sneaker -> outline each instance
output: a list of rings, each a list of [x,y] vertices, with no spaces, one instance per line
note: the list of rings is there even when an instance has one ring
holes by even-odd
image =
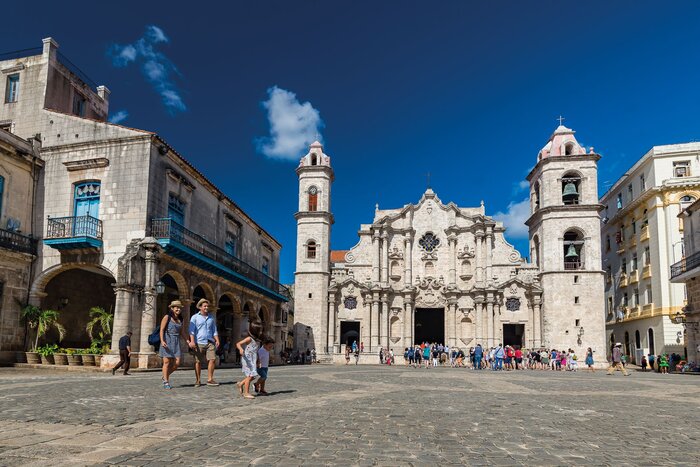
[[[201,386],[201,383],[200,382],[196,382],[194,385],[195,388],[197,388]]]
[[[164,381],[163,384],[163,388],[166,389],[172,389],[172,387],[169,383],[169,382]]]
[[[207,381],[206,385],[209,386],[219,386],[220,384],[218,382],[214,381]]]

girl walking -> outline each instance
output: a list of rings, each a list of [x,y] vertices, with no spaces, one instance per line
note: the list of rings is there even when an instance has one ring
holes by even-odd
[[[253,399],[256,397],[250,394],[249,389],[250,383],[260,375],[257,372],[257,363],[258,351],[261,344],[263,331],[262,324],[258,320],[249,322],[248,336],[237,343],[236,346],[242,356],[241,361],[242,370],[245,376],[243,380],[236,384],[241,396],[247,399]],[[247,346],[243,350],[243,345]]]
[[[587,350],[585,362],[588,368],[589,372],[595,372],[595,370],[593,366],[594,364],[593,353],[592,348],[589,347]]]
[[[162,319],[160,325],[160,342],[159,356],[163,358],[162,371],[163,389],[172,389],[170,382],[170,376],[178,367],[181,360],[180,337],[187,341],[188,338],[184,329],[181,315],[182,303],[179,301],[173,301],[169,306],[169,310]]]

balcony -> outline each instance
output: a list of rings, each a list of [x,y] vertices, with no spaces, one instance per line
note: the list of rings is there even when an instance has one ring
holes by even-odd
[[[648,264],[644,266],[642,272],[642,278],[644,279],[651,278],[652,273],[651,272],[651,266],[652,265]]]
[[[37,254],[37,240],[20,234],[15,232],[2,229],[0,229],[0,247],[17,252],[24,253],[36,256]]]
[[[700,272],[695,270],[700,264],[700,252],[696,252],[691,255],[684,258],[680,261],[672,265],[670,269],[671,282],[683,282],[698,274]]]
[[[47,232],[43,243],[56,249],[63,250],[89,248],[101,248],[103,244],[102,239],[103,232],[102,225],[102,221],[89,215],[84,216],[77,216],[53,218],[49,217],[47,223]]]
[[[627,246],[631,249],[635,247],[636,247],[637,243],[636,238],[633,234],[627,242]]]
[[[630,308],[629,311],[628,316],[631,317],[636,316],[638,315],[640,311],[640,307],[638,305]]]
[[[639,274],[638,270],[634,269],[636,270],[632,271],[631,272],[629,275],[629,284],[633,284],[639,282]]]
[[[628,284],[628,278],[626,273],[622,273],[620,274],[619,287],[626,287]]]
[[[564,264],[564,270],[583,270],[584,268],[584,263],[581,261],[565,261]]]
[[[652,316],[653,314],[654,306],[652,302],[648,304],[642,306],[641,315],[644,316]]]
[[[625,250],[625,247],[624,242],[620,242],[622,243],[618,243],[618,248],[616,251],[617,254],[620,255],[624,254]]]
[[[648,225],[645,225],[641,227],[640,240],[641,242],[648,241],[650,237],[649,234],[649,229]]]
[[[151,226],[151,235],[156,238],[167,253],[234,282],[254,290],[278,301],[288,302],[290,298],[289,289],[278,282],[263,272],[230,254],[201,236],[185,228],[169,218],[152,219]]]

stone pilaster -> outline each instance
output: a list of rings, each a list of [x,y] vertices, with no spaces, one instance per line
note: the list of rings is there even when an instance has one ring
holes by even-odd
[[[380,259],[381,255],[380,240],[379,232],[375,230],[372,236],[372,244],[374,252],[372,259],[372,283],[377,284],[380,280]]]
[[[456,250],[457,236],[453,235],[448,236],[449,256],[448,285],[451,289],[456,287],[456,263],[457,257]]]
[[[115,293],[115,299],[114,318],[112,334],[111,352],[118,354],[119,350],[118,345],[119,339],[126,334],[127,331],[133,331],[131,328],[131,305],[132,295],[134,291],[132,287],[125,285],[118,285],[114,287]]]
[[[327,343],[326,343],[329,353],[334,353],[339,350],[335,346],[337,340],[339,344],[339,336],[336,335],[336,325],[337,315],[335,295],[334,293],[329,293],[328,296],[327,310],[328,314],[328,328]]]
[[[371,316],[370,327],[371,325],[370,334],[370,350],[374,352],[379,351],[379,326],[380,308],[378,296],[374,296],[371,303],[371,310],[370,312]]]
[[[389,241],[388,234],[385,230],[381,235],[382,253],[381,282],[388,286],[389,280]]]
[[[145,251],[145,263],[144,306],[141,315],[140,338],[138,352],[138,368],[147,368],[155,363],[155,353],[153,348],[148,343],[148,337],[154,329],[156,325],[156,299],[155,284],[157,280],[157,259],[159,248],[157,241],[153,238],[147,237],[140,243]]]
[[[404,284],[407,289],[412,285],[412,241],[411,237],[404,237]]]
[[[485,244],[484,248],[486,269],[485,278],[485,283],[490,284],[493,280],[493,270],[492,266],[493,250],[493,244],[494,238],[493,233],[489,232],[485,237]]]

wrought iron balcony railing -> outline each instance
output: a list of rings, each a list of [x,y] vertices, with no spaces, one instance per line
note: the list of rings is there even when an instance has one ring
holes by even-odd
[[[48,221],[46,239],[67,239],[80,237],[84,237],[101,240],[103,234],[102,225],[102,221],[89,215],[84,216],[77,216],[54,218],[49,217]]]
[[[35,255],[37,254],[37,240],[33,238],[22,235],[18,233],[2,229],[0,229],[0,247],[24,253]]]
[[[266,274],[227,252],[200,235],[191,231],[169,218],[151,219],[151,235],[157,239],[165,239],[174,241],[213,261],[258,284],[269,290],[281,295],[288,299],[291,298],[289,289]]]
[[[693,254],[672,265],[670,269],[671,279],[676,277],[699,266],[700,266],[700,251]]]

